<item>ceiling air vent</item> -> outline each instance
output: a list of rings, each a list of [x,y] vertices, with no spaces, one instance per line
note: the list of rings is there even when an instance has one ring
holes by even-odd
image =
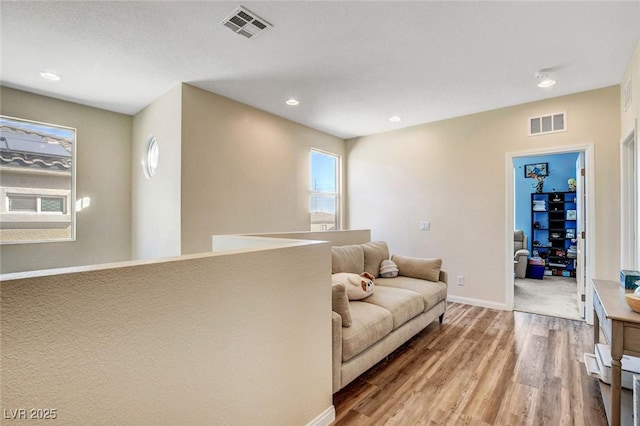
[[[236,33],[248,38],[253,38],[273,26],[265,20],[259,17],[244,7],[240,6],[231,14],[220,23],[222,24]]]
[[[566,112],[558,113],[529,118],[529,136],[566,131]]]

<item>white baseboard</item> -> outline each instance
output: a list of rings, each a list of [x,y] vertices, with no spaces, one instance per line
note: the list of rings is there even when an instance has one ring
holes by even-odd
[[[326,409],[319,415],[308,424],[308,426],[329,426],[335,419],[335,407],[332,405]]]
[[[464,297],[451,295],[447,295],[447,300],[451,302],[487,308],[501,310],[512,310],[508,309],[505,303],[500,303],[478,299]]]

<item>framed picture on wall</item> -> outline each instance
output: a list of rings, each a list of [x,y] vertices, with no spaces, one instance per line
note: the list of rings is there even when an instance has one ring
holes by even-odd
[[[524,166],[524,175],[526,179],[530,177],[535,178],[542,176],[548,176],[548,163],[536,163],[534,164],[528,164]]]

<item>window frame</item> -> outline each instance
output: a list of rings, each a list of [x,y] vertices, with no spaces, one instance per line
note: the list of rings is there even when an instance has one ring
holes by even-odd
[[[67,213],[68,209],[68,197],[64,195],[46,194],[24,193],[8,192],[5,194],[6,198],[7,214],[29,214],[48,215],[52,214],[57,215],[63,215]],[[35,199],[35,210],[20,210],[12,209],[12,199]],[[62,210],[42,210],[42,199],[54,199],[61,200]]]
[[[75,204],[77,167],[77,128],[14,117],[0,114],[0,126],[4,133],[0,146],[4,152],[21,152],[8,145],[9,134],[14,133],[18,134],[37,135],[47,140],[53,140],[53,144],[62,145],[68,154],[60,155],[60,151],[21,151],[36,157],[24,157],[29,160],[36,159],[33,163],[46,164],[48,167],[34,168],[21,168],[11,164],[1,164],[0,173],[3,177],[0,186],[0,239],[0,245],[63,242],[76,242],[77,221]],[[36,210],[10,210],[10,196],[36,197]],[[62,199],[62,211],[42,211],[42,198],[55,198]],[[32,185],[29,180],[30,176],[39,183],[48,178],[57,180],[55,185]],[[69,228],[64,234],[56,230]],[[25,230],[23,236],[15,232]],[[68,184],[60,184],[67,179]],[[4,178],[11,176],[10,181]]]
[[[335,230],[342,230],[342,209],[343,205],[342,194],[342,156],[339,154],[311,147],[309,154],[309,197],[308,201],[309,217],[309,229],[313,231],[312,227],[311,218],[312,210],[311,212],[312,201],[314,196],[333,197],[335,201]],[[314,153],[331,157],[335,159],[335,188],[336,192],[321,191],[314,189],[313,157]],[[325,231],[328,229],[324,229],[321,231]]]

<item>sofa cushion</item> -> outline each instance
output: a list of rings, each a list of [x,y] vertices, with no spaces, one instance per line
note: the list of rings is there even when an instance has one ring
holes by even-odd
[[[427,259],[393,255],[392,259],[397,265],[399,269],[399,275],[406,277],[417,278],[436,282],[439,280],[439,276],[442,263],[442,259],[435,258],[431,259]]]
[[[340,283],[335,283],[337,284],[332,284],[332,310],[340,315],[342,319],[342,327],[350,327],[352,322],[349,303],[346,290],[344,284]]]
[[[412,291],[421,295],[424,301],[424,310],[425,312],[429,310],[440,302],[447,299],[447,285],[441,282],[434,282],[421,279],[400,276],[392,278],[380,278],[376,280],[376,292],[381,292],[384,287],[393,287]]]
[[[364,251],[362,245],[349,245],[345,246],[336,246],[332,247],[332,273],[348,272],[349,273],[361,274],[364,270]]]
[[[420,314],[424,311],[424,304],[423,297],[417,292],[405,289],[386,286],[388,287],[376,287],[376,292],[369,297],[363,300],[363,302],[373,304],[384,308],[391,312],[393,319],[393,329],[396,329],[412,318]]]
[[[376,342],[384,337],[392,331],[393,327],[393,319],[392,315],[388,310],[373,304],[360,301],[352,301],[350,304],[352,323],[351,327],[342,329],[342,337],[343,335],[342,347],[343,351],[342,356],[343,361],[347,361],[365,350]]]
[[[383,260],[389,259],[389,250],[385,241],[376,241],[363,244],[362,245],[364,252],[364,271],[368,272],[376,278],[380,277],[380,265]]]

